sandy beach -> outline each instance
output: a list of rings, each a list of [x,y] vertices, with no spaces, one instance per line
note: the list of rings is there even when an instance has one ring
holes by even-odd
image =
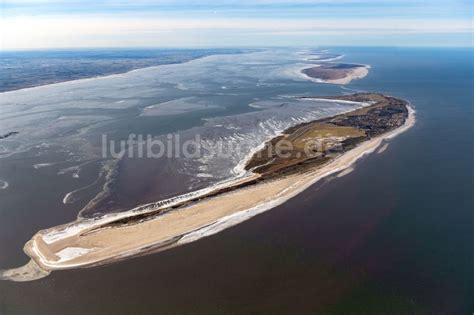
[[[78,220],[68,224],[40,231],[24,246],[25,253],[33,259],[26,267],[0,272],[0,278],[16,281],[27,281],[37,279],[48,275],[50,271],[65,269],[81,268],[110,263],[128,257],[162,250],[197,240],[239,223],[280,204],[297,195],[321,179],[329,175],[351,169],[354,163],[365,155],[374,152],[388,140],[409,129],[415,122],[414,110],[408,106],[409,115],[403,126],[364,142],[324,165],[293,174],[264,181],[260,183],[204,199],[154,217],[150,219],[126,224],[107,224],[121,218],[133,215],[133,212],[112,215],[95,220]]]
[[[368,73],[369,71],[369,67],[365,66],[367,67],[360,67],[352,69],[351,70],[345,77],[340,79],[327,80],[324,82],[335,84],[339,84],[344,85],[350,83],[352,80],[364,78]]]
[[[328,68],[319,66],[312,68],[305,68],[301,69],[301,74],[306,78],[321,83],[327,83],[334,84],[345,85],[356,79],[361,79],[365,77],[369,73],[370,65],[363,65],[347,69]]]

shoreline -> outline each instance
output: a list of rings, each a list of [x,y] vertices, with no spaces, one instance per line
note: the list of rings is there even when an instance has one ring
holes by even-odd
[[[0,272],[0,278],[16,281],[28,281],[44,277],[51,271],[65,269],[82,268],[111,263],[125,258],[159,251],[191,242],[216,233],[242,222],[254,216],[278,206],[327,176],[350,169],[360,158],[377,150],[382,144],[409,129],[415,122],[415,112],[407,103],[408,117],[402,126],[363,142],[323,166],[264,181],[252,186],[242,187],[186,205],[182,208],[167,212],[142,222],[115,226],[104,226],[109,221],[115,221],[119,218],[136,215],[138,209],[128,211],[121,215],[105,217],[94,220],[82,220],[40,231],[25,245],[25,252],[33,259],[29,262],[45,272],[34,272],[20,275],[11,272],[14,270]],[[127,235],[126,241],[122,235]],[[146,205],[141,209],[147,209]],[[98,248],[99,244],[104,248]]]

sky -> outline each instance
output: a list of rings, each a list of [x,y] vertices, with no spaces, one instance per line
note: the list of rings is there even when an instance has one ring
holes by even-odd
[[[81,0],[0,0],[0,50],[63,48],[118,47],[251,47],[276,46],[473,46],[473,0],[292,0],[205,0],[201,1],[185,0],[107,0],[103,1]]]

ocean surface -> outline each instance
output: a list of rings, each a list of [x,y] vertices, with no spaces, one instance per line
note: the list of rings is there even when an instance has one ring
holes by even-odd
[[[75,219],[79,212],[84,216],[95,216],[186,193],[245,174],[240,165],[257,145],[291,125],[355,108],[353,104],[299,101],[296,96],[334,95],[362,91],[380,92],[409,100],[417,112],[417,123],[412,129],[392,140],[386,151],[363,158],[351,174],[319,183],[285,204],[221,233],[175,249],[98,268],[57,272],[41,280],[24,283],[0,282],[0,314],[139,312],[181,313],[238,312],[295,312],[405,314],[471,314],[474,309],[473,190],[473,93],[473,49],[329,48],[329,53],[318,50],[274,49],[232,54],[214,54],[190,61],[137,70],[123,74],[56,84],[0,94],[0,135],[14,130],[20,133],[1,140],[0,171],[0,269],[23,265],[28,259],[22,252],[23,245],[36,231]],[[222,160],[209,150],[203,157],[192,159],[175,158],[151,159],[102,157],[101,136],[117,141],[126,139],[130,133],[152,135],[157,138],[178,134],[185,140],[200,134],[202,143],[241,143],[242,149],[229,148],[230,156]],[[301,67],[317,63],[321,55],[332,58],[343,55],[342,61],[371,65],[369,76],[343,87],[313,82],[297,74]]]

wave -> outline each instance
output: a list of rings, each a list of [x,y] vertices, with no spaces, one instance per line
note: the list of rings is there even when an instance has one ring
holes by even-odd
[[[383,153],[388,147],[390,145],[387,143],[383,145],[377,152],[379,154]]]
[[[2,189],[2,190],[7,188],[9,187],[9,183],[7,181],[3,180],[0,179],[0,189]]]
[[[37,163],[39,164],[35,164],[33,165],[34,169],[38,169],[47,167],[55,165],[55,163]]]

